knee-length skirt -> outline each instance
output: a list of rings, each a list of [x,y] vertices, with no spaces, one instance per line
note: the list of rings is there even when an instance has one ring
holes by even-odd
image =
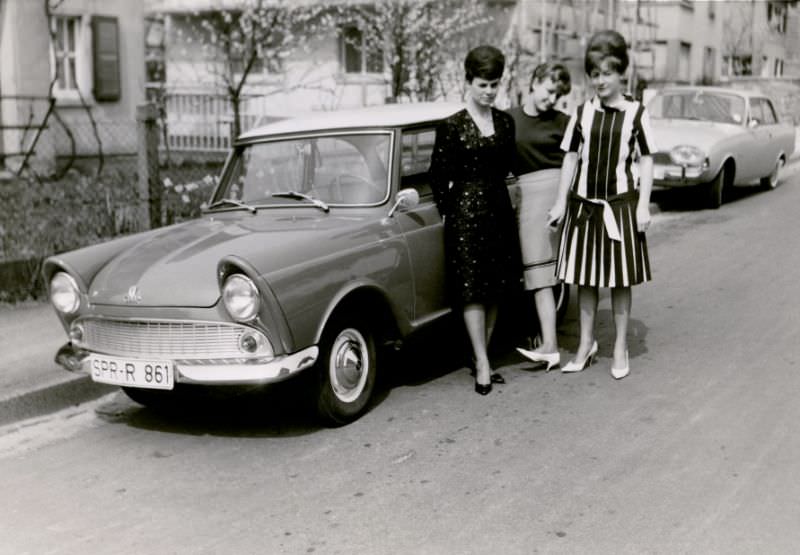
[[[518,182],[520,197],[518,209],[518,223],[525,290],[533,290],[557,285],[556,264],[558,255],[559,231],[548,226],[548,212],[555,202],[558,192],[560,169],[546,169],[521,175]]]
[[[560,279],[571,284],[600,287],[626,287],[651,280],[651,272],[645,234],[637,231],[636,209],[638,190],[607,198],[605,205],[593,199],[586,199],[571,192],[569,198],[560,241],[557,274]]]
[[[449,192],[448,208],[444,228],[446,275],[450,302],[457,305],[498,302],[501,298],[515,290],[520,285],[520,257],[516,220],[507,189],[502,181],[495,183],[476,181],[455,183]]]

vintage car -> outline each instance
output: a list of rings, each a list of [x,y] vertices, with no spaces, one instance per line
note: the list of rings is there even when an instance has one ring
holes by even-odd
[[[716,87],[690,86],[662,88],[647,102],[658,152],[654,153],[654,187],[667,187],[702,186],[704,206],[715,208],[720,207],[730,187],[734,186],[758,184],[770,189],[778,186],[780,171],[795,148],[795,130],[792,124],[780,121],[772,100],[759,93]]]
[[[432,198],[428,173],[437,122],[460,109],[460,105],[444,103],[385,106],[325,113],[274,122],[243,134],[234,146],[202,218],[121,238],[48,258],[43,269],[51,301],[69,337],[55,359],[68,370],[88,373],[94,381],[119,385],[132,399],[146,405],[162,405],[178,398],[176,390],[196,390],[198,386],[256,386],[284,380],[308,370],[317,410],[328,424],[349,423],[366,410],[376,382],[381,350],[451,313],[444,290],[442,221]],[[565,288],[558,298],[565,307]]]

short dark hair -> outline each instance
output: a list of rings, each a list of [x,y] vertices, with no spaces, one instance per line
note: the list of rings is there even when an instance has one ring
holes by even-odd
[[[505,64],[505,57],[499,49],[489,45],[481,45],[470,50],[465,59],[464,64],[466,81],[471,82],[476,77],[481,79],[492,80],[498,79],[502,76]]]
[[[628,66],[629,62],[627,45],[625,39],[619,32],[612,30],[604,30],[596,33],[591,37],[587,45],[585,57],[585,70],[587,75],[591,73],[594,69],[599,69],[604,61],[608,61],[611,68],[615,71],[621,74],[625,72]]]
[[[571,77],[567,68],[563,65],[559,63],[549,63],[545,62],[538,65],[534,70],[532,74],[528,90],[532,90],[534,83],[540,83],[549,78],[553,83],[557,85],[557,94],[559,97],[568,94],[571,89]]]

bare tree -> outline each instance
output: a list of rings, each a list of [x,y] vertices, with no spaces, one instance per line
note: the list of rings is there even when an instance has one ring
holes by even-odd
[[[375,2],[342,5],[332,8],[339,24],[351,25],[358,29],[360,42],[350,38],[351,46],[362,51],[362,55],[382,57],[382,64],[388,73],[390,88],[388,102],[394,102],[404,99],[415,101],[431,100],[445,94],[441,81],[444,68],[454,58],[463,55],[454,39],[490,21],[483,3],[479,0],[379,0]]]
[[[242,132],[241,107],[248,79],[256,72],[279,73],[283,72],[283,61],[294,51],[307,45],[309,39],[315,36],[320,28],[324,27],[331,21],[324,16],[327,10],[322,4],[299,3],[288,0],[240,0],[236,8],[227,7],[231,3],[220,4],[219,8],[195,13],[184,20],[186,25],[182,32],[189,34],[191,42],[201,44],[212,76],[216,79],[216,85],[224,91],[233,111],[232,135],[236,137]]]

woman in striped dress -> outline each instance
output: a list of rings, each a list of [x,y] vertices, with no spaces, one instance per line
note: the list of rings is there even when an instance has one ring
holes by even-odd
[[[631,286],[648,281],[651,277],[645,234],[651,219],[649,209],[653,165],[651,154],[655,149],[647,112],[642,105],[623,94],[622,78],[628,66],[626,41],[618,32],[609,30],[597,33],[590,39],[585,56],[585,69],[596,95],[577,108],[569,123],[561,146],[566,152],[562,167],[558,199],[548,215],[552,224],[564,221],[557,266],[558,277],[568,283],[578,285],[578,300],[580,312],[580,342],[576,357],[562,368],[563,373],[581,371],[591,364],[598,350],[594,335],[594,326],[600,287],[610,288],[616,335],[611,373],[618,380],[629,373],[627,334],[631,304]]]

